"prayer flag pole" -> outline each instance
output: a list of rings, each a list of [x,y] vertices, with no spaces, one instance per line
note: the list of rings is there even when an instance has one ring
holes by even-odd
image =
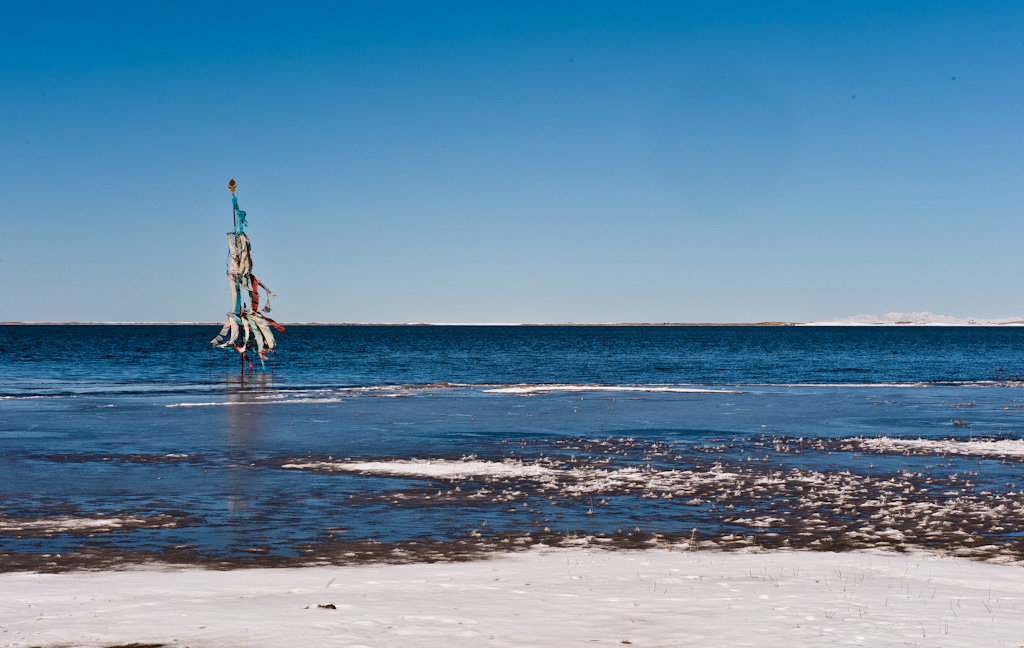
[[[227,185],[231,193],[234,230],[227,234],[229,244],[228,283],[232,301],[232,311],[228,313],[225,323],[219,334],[210,342],[211,346],[227,349],[232,348],[240,354],[241,370],[243,376],[247,363],[250,371],[254,370],[254,364],[248,361],[246,352],[250,350],[259,361],[259,371],[264,370],[267,354],[275,352],[276,342],[272,329],[283,332],[285,328],[264,314],[271,310],[269,300],[275,294],[252,274],[252,262],[250,240],[244,229],[247,223],[246,213],[239,208],[235,194],[237,184],[233,177]],[[259,288],[264,290],[267,302],[261,312]]]

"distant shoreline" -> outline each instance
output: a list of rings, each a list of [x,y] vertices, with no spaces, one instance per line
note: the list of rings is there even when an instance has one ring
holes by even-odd
[[[402,327],[671,327],[891,327],[999,328],[1024,326],[1024,320],[998,323],[950,323],[905,321],[897,322],[781,322],[777,321],[763,322],[714,323],[710,322],[680,323],[608,322],[522,323],[441,323],[419,322],[400,323],[378,322],[281,322],[285,326],[377,326]],[[93,322],[79,321],[57,322],[11,322],[0,322],[0,326],[200,326],[220,327],[224,322]]]
[[[285,326],[405,326],[414,327],[433,326],[438,327],[449,326],[453,327],[460,326],[466,327],[475,326],[500,327],[562,327],[575,326],[579,327],[618,326],[650,327],[739,326],[799,326],[805,324],[793,322],[722,323],[674,323],[610,322],[578,323],[574,322],[558,323],[498,323],[478,322],[465,323],[453,322],[449,323],[419,322],[396,323],[392,322],[281,322]],[[97,326],[130,325],[148,326],[155,325],[200,326],[222,326],[224,322],[98,322],[70,321],[68,322],[0,322],[0,326],[9,325],[35,325],[48,326],[81,325]]]

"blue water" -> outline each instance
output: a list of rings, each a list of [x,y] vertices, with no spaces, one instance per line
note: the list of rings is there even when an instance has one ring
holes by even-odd
[[[984,508],[1020,509],[1021,459],[964,453],[870,453],[843,443],[878,436],[960,441],[1023,438],[1024,328],[785,327],[606,327],[290,326],[266,372],[240,374],[237,355],[207,349],[217,326],[0,326],[0,569],[75,566],[144,559],[248,564],[448,556],[590,535],[624,547],[658,538],[740,538],[756,544],[846,549],[865,545],[859,524],[880,528],[871,511],[880,494],[950,508],[956,527],[930,537],[931,518],[888,516],[906,544],[953,550],[965,543],[1019,553],[1024,522],[1010,516],[994,525]],[[337,463],[425,460],[550,467],[558,487],[528,477],[471,475],[443,478],[316,468]],[[600,484],[604,470],[675,480],[725,471],[729,487],[679,481],[669,489]],[[810,472],[843,482],[847,500],[806,481]],[[559,386],[573,390],[498,392],[503,386]],[[807,520],[817,510],[834,517],[830,533]],[[765,478],[775,484],[767,491],[754,486]]]
[[[647,326],[291,326],[281,337],[280,351],[266,369],[272,370],[274,386],[336,386],[449,383],[580,383],[635,384],[662,383],[731,384],[935,383],[1001,381],[1024,376],[1024,328],[972,327],[883,327]],[[210,354],[207,343],[217,332],[217,327],[204,325],[0,326],[0,393],[5,395],[161,388],[171,390],[218,388],[225,374],[238,373],[238,357],[220,350]]]

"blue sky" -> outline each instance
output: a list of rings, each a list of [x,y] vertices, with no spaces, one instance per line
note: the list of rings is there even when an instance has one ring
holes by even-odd
[[[228,178],[236,177],[240,206],[248,212],[256,274],[277,293],[273,312],[282,321],[394,322],[809,321],[865,313],[926,310],[958,316],[999,317],[1024,314],[1017,261],[1024,234],[1024,3],[848,2],[506,3],[0,2],[0,321],[220,321],[227,310],[225,232],[232,227]]]

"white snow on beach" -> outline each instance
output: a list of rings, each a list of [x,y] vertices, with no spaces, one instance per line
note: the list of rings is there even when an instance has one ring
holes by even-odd
[[[1021,567],[918,554],[791,552],[748,553],[669,550],[607,551],[586,547],[566,550],[537,549],[472,562],[219,571],[152,567],[122,571],[0,574],[0,643],[11,648],[35,646],[94,647],[137,644],[179,646],[272,648],[302,646],[697,646],[704,648],[787,646],[938,646],[956,648],[1020,645],[1024,634],[1024,572]]]

